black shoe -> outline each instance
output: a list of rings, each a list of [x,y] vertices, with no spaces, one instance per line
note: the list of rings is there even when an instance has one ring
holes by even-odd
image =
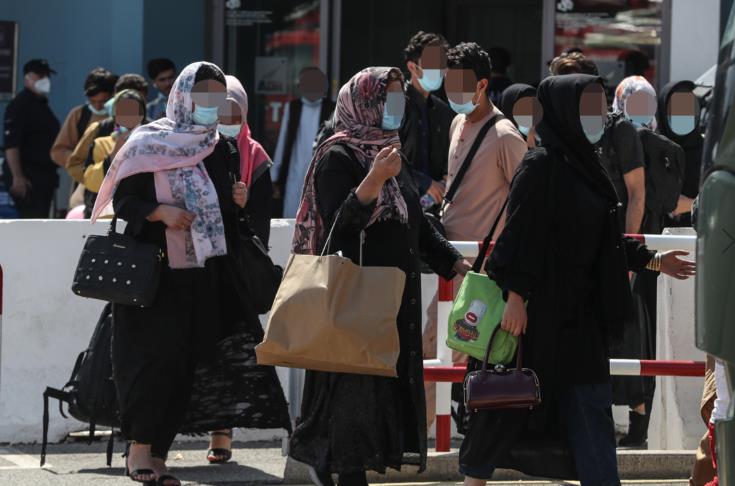
[[[158,477],[157,486],[181,486],[181,481],[176,478],[175,477],[168,474],[164,474]],[[178,485],[174,485],[171,481],[175,481],[179,484]]]
[[[340,473],[338,479],[338,486],[369,486],[366,477],[366,473],[363,471],[359,472],[351,473]]]
[[[335,486],[335,484],[330,473],[321,471],[317,471],[314,467],[308,466],[309,475],[312,482],[315,486]]]
[[[649,415],[643,415],[634,411],[629,411],[629,427],[627,435],[620,439],[619,444],[618,442],[619,447],[632,448],[647,448],[647,433],[650,417]]]

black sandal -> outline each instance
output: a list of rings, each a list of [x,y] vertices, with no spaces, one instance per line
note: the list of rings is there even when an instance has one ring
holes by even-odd
[[[131,479],[132,481],[141,483],[145,486],[157,486],[157,481],[155,478],[155,472],[151,469],[137,469],[130,471],[128,464],[128,460],[130,449],[131,444],[132,443],[128,442],[123,458],[125,458],[125,475]],[[154,476],[154,479],[148,480],[135,479],[141,476]]]
[[[208,450],[207,455],[207,459],[210,464],[223,464],[229,461],[232,457],[232,449],[214,448]],[[231,428],[229,432],[215,431],[210,433],[210,436],[226,436],[230,439],[234,438],[233,437],[233,433]]]
[[[181,481],[177,478],[171,475],[167,474],[162,474],[164,475],[159,476],[157,483],[155,483],[157,486],[181,486]],[[166,485],[164,481],[170,480],[177,481],[179,485]]]

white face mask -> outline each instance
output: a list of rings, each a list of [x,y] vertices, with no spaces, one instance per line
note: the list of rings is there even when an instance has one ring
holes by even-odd
[[[43,95],[47,95],[50,93],[51,85],[50,80],[47,76],[38,80],[34,84],[34,88],[36,92]]]

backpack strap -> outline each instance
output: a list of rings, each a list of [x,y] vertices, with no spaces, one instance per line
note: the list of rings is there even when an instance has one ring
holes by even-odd
[[[442,204],[442,209],[448,203],[452,203],[455,195],[473,159],[490,128],[494,126],[500,119],[506,119],[506,117],[499,113],[492,117],[479,131],[471,147],[444,197]]]
[[[81,139],[88,125],[92,115],[92,113],[88,105],[86,104],[82,107],[80,117],[78,121],[76,126],[78,135],[78,140]]]
[[[43,399],[44,403],[43,408],[43,415],[42,424],[43,428],[42,435],[42,442],[40,467],[43,467],[45,463],[48,440],[49,414],[49,398],[54,398],[59,400],[60,411],[62,406],[62,402],[66,401],[68,403],[70,397],[68,393],[54,388],[47,387],[43,394]]]

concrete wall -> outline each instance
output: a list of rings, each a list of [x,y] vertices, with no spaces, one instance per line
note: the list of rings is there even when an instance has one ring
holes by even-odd
[[[694,80],[717,63],[720,35],[720,0],[672,0],[671,19],[671,56],[669,80]]]
[[[0,442],[38,442],[41,436],[42,394],[46,386],[61,387],[67,382],[77,354],[86,347],[103,304],[97,301],[75,297],[70,290],[72,276],[86,236],[106,232],[107,223],[102,222],[92,226],[86,221],[0,221],[0,262],[4,275],[4,307],[0,322]],[[652,448],[680,449],[693,448],[702,432],[698,409],[702,380],[695,378],[661,378],[659,384],[649,443]],[[693,347],[693,282],[684,283],[662,278],[659,313],[659,358],[664,359],[702,359],[702,354]],[[293,229],[291,220],[274,220],[271,241],[275,263],[284,264],[288,256]],[[79,422],[62,418],[53,404],[50,408],[51,419],[50,440],[58,441],[71,431],[84,428]],[[300,370],[279,369],[279,378],[297,413],[299,383],[303,374]],[[242,440],[271,439],[284,436],[282,431],[246,431],[238,432]],[[423,303],[425,308],[436,288],[436,277],[424,275]],[[620,408],[616,414],[622,428],[628,412]]]

